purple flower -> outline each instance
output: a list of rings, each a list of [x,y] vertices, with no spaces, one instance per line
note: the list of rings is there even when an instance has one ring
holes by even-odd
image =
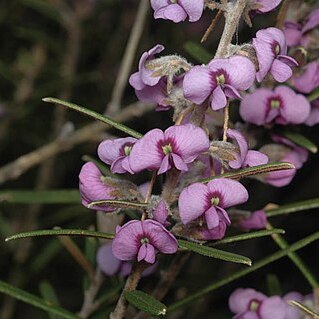
[[[301,313],[299,309],[297,307],[293,306],[292,306],[287,303],[286,306],[286,314],[284,318],[285,319],[300,319],[301,317]],[[287,302],[291,300],[292,300],[303,303],[302,302],[304,301],[304,296],[302,295],[298,292],[290,292],[283,297],[283,299]]]
[[[151,0],[151,5],[154,11],[154,19],[162,19],[171,20],[176,23],[183,21],[188,17],[190,22],[194,22],[199,20],[202,15],[204,8],[204,0],[195,0],[197,1],[191,0]]]
[[[209,140],[204,130],[191,124],[185,124],[187,125],[174,126],[170,127],[163,132],[161,129],[154,129],[145,134],[133,147],[129,159],[130,166],[133,172],[137,173],[145,169],[158,170],[158,174],[164,173],[173,167],[184,172],[188,170],[187,164],[193,162],[199,154],[209,150]]]
[[[273,10],[280,4],[282,0],[255,0],[256,5],[257,4],[260,4],[261,6],[262,7],[257,10],[258,13],[264,13],[269,12]]]
[[[129,81],[130,85],[136,90],[139,91],[143,90],[146,86],[154,86],[158,84],[161,78],[161,76],[154,76],[153,73],[155,71],[146,68],[146,64],[148,61],[153,59],[155,54],[162,52],[164,50],[164,46],[158,44],[148,51],[143,53],[142,57],[140,58],[139,65],[139,71],[135,73],[130,76]]]
[[[309,32],[316,28],[319,24],[319,8],[311,12],[306,18],[305,20],[300,23],[295,22],[291,21],[285,21],[284,31],[286,38],[288,46],[296,46],[301,45],[305,47],[308,47],[311,41],[309,36]]]
[[[263,294],[252,289],[245,289],[239,288],[234,291],[231,295],[229,301],[229,305],[230,309],[235,315],[232,319],[285,319],[286,308],[286,304],[284,300],[278,296],[267,297]]]
[[[253,212],[248,218],[244,219],[239,222],[239,227],[244,229],[247,230],[258,229],[262,229],[266,228],[267,220],[267,216],[264,210],[260,210]]]
[[[259,65],[259,70],[256,74],[257,81],[260,82],[264,79],[268,72],[272,74],[276,81],[280,82],[284,82],[289,79],[292,75],[292,71],[291,66],[297,66],[298,64],[294,59],[286,55],[287,53],[287,46],[284,34],[282,31],[276,28],[270,27],[271,28],[264,29],[257,32],[256,36],[253,40],[253,46],[255,49]]]
[[[306,98],[302,94],[297,94],[291,89],[285,86],[278,86],[273,90],[262,88],[258,89],[251,94],[246,95],[241,102],[240,109],[240,116],[246,121],[258,125],[262,125],[273,122],[284,125],[289,124],[301,124],[307,119],[310,113],[310,104]]]
[[[240,56],[234,56],[224,59],[213,59],[208,65],[196,66],[186,73],[184,78],[183,87],[185,98],[197,104],[201,104],[209,97],[211,106],[213,110],[218,110],[226,106],[227,102],[227,97],[240,99],[241,96],[238,90],[246,90],[253,84],[256,72],[253,63],[248,58]]]
[[[112,243],[108,243],[103,245],[98,249],[96,259],[97,257],[97,263],[100,270],[105,274],[109,276],[113,276],[118,274],[122,277],[126,277],[131,273],[132,267],[132,263],[128,261],[122,261],[114,257],[112,250]],[[143,271],[142,276],[147,276],[151,274],[155,271],[157,265],[156,263]]]
[[[304,72],[300,75],[299,76],[295,76],[292,80],[294,86],[299,92],[304,93],[309,93],[315,89],[319,86],[319,62],[317,61],[313,61],[305,66],[304,68]]]
[[[279,162],[279,161],[292,163],[295,167],[295,169],[292,169],[267,173],[263,179],[267,183],[273,186],[280,187],[288,185],[296,174],[297,169],[300,169],[306,161],[308,157],[308,151],[296,145],[289,140],[285,138],[278,136],[273,135],[272,138],[277,144],[272,144],[266,145],[262,147],[262,151],[268,155],[271,161]]]
[[[305,119],[305,124],[309,126],[311,126],[315,125],[319,123],[319,99],[315,100],[316,101],[311,102],[311,109],[310,114],[306,120]]]
[[[102,174],[96,165],[92,162],[87,162],[89,163],[84,164],[79,175],[79,189],[81,194],[82,200],[82,204],[87,207],[91,202],[108,199],[115,199],[116,189],[113,184],[112,186]],[[99,206],[97,207],[90,207],[93,209],[97,209],[103,211],[111,212],[117,210],[113,207],[103,206]]]
[[[98,150],[98,155],[101,160],[107,164],[111,166],[111,171],[114,173],[122,173],[131,172],[129,165],[128,157],[134,144],[136,143],[137,139],[130,137],[125,138],[121,138],[113,140],[105,140],[99,145]]]
[[[258,151],[250,150],[248,150],[248,144],[245,138],[239,131],[232,129],[228,129],[227,132],[227,136],[235,140],[238,146],[239,150],[239,154],[236,154],[236,159],[231,161],[229,161],[229,166],[234,169],[236,169],[261,165],[268,163],[268,157],[264,154]]]
[[[239,182],[229,179],[222,178],[218,179],[211,180],[207,185],[200,183],[194,183],[187,187],[181,192],[178,203],[181,220],[183,224],[187,224],[195,220],[200,217],[204,219],[209,230],[212,230],[219,226],[221,222],[227,225],[231,223],[225,208],[240,204],[246,202],[248,199],[248,193],[244,186],[242,186]]]
[[[156,256],[157,251],[166,254],[172,254],[176,252],[178,247],[177,239],[159,223],[153,220],[137,221],[139,220],[133,220],[118,228],[112,244],[112,251],[114,256],[120,260],[125,261],[137,259],[139,262],[143,260],[148,263],[154,264]]]
[[[160,200],[158,204],[156,206],[152,213],[153,215],[153,219],[165,226],[169,225],[169,223],[167,221],[169,210],[168,205],[164,200]]]

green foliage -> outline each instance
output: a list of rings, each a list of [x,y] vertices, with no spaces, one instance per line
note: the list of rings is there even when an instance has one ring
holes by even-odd
[[[125,293],[125,297],[127,301],[139,309],[143,311],[151,314],[156,316],[165,315],[167,309],[165,305],[153,297],[146,293],[142,291],[136,290],[133,291]]]
[[[201,63],[206,64],[213,58],[212,54],[208,51],[202,46],[195,42],[189,41],[183,45],[185,51],[192,57],[196,60]]]
[[[317,145],[316,145],[306,137],[304,135],[294,132],[284,132],[283,135],[296,144],[308,150],[313,153],[317,153],[318,149]]]
[[[235,263],[239,263],[244,264],[250,266],[252,265],[252,261],[248,258],[247,257],[232,253],[224,251],[196,243],[183,240],[179,240],[178,243],[180,248],[189,250],[198,254],[213,258]]]

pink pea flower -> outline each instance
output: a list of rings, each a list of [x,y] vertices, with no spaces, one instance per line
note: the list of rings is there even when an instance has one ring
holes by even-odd
[[[299,92],[308,94],[318,87],[319,87],[319,62],[317,61],[313,61],[305,66],[304,68],[304,72],[300,75],[299,76],[295,76],[292,80],[292,82],[294,86]]]
[[[213,110],[218,110],[225,107],[227,103],[227,98],[242,98],[238,90],[246,90],[253,84],[256,73],[254,65],[248,58],[236,55],[225,59],[213,59],[207,66],[203,65],[193,67],[190,71],[185,74],[184,78],[183,87],[185,98],[197,104],[201,104],[208,98]]]
[[[153,129],[143,136],[133,147],[130,154],[129,159],[130,166],[133,172],[137,173],[145,169],[158,170],[158,174],[164,173],[173,167],[184,172],[188,170],[187,164],[193,162],[197,157],[199,155],[209,149],[209,140],[204,130],[191,124],[185,124],[187,125],[172,126],[165,130],[165,132],[159,129]]]
[[[231,168],[236,169],[261,165],[268,163],[268,156],[258,151],[252,150],[248,150],[248,144],[245,138],[239,131],[232,129],[228,129],[227,132],[227,136],[230,138],[235,140],[238,146],[239,150],[239,154],[236,154],[236,159],[231,161],[228,163]]]
[[[298,64],[295,60],[287,55],[287,46],[284,34],[282,31],[276,28],[271,27],[266,29],[261,30],[256,33],[256,38],[253,39],[253,46],[256,52],[257,57],[259,65],[259,70],[256,74],[257,81],[260,82],[264,79],[268,72],[272,74],[275,80],[279,82],[284,82],[290,78],[293,74],[291,66],[297,66]]]
[[[296,174],[297,170],[301,168],[306,161],[308,157],[308,152],[303,148],[296,145],[289,140],[283,137],[274,135],[272,138],[278,144],[274,144],[266,145],[262,147],[262,151],[268,155],[271,161],[276,161],[287,162],[292,163],[295,167],[295,169],[292,169],[267,173],[263,179],[267,183],[273,186],[278,187],[282,187],[288,185]]]
[[[316,28],[319,24],[319,8],[311,12],[306,18],[305,20],[299,23],[292,21],[285,21],[284,31],[286,38],[288,46],[296,46],[301,45],[305,47],[308,47],[310,43],[309,32]]]
[[[257,4],[260,4],[261,6],[262,7],[255,11],[257,11],[257,13],[265,13],[269,12],[273,10],[280,4],[282,0],[255,0],[256,5]]]
[[[112,249],[112,243],[108,243],[103,245],[98,249],[96,257],[98,266],[101,271],[105,274],[109,276],[113,276],[117,274],[123,277],[130,275],[132,268],[132,262],[126,261],[122,261],[113,256]],[[147,276],[153,273],[156,269],[157,263],[154,264],[143,271],[142,276]]]
[[[282,298],[286,301],[286,312],[284,319],[300,319],[301,317],[301,313],[299,309],[297,307],[289,305],[287,302],[291,300],[292,300],[303,303],[302,302],[304,301],[304,296],[302,295],[298,292],[291,292],[287,294]]]
[[[286,303],[281,297],[277,296],[268,297],[265,295],[255,290],[250,288],[246,289],[239,288],[234,291],[231,295],[229,301],[229,305],[230,309],[235,315],[232,319],[285,319],[286,309]]]
[[[112,244],[112,251],[114,256],[120,260],[125,261],[133,260],[137,258],[139,262],[143,260],[148,263],[154,264],[156,256],[157,251],[166,254],[173,254],[177,251],[178,245],[177,241],[173,235],[162,225],[158,222],[151,220],[140,221],[136,220],[133,220],[118,228]]]
[[[176,23],[186,20],[188,15],[190,22],[194,22],[198,21],[201,17],[204,9],[204,0],[195,0],[197,1],[191,0],[151,0],[151,5],[154,11],[154,19],[163,19],[170,20]]]
[[[143,53],[142,57],[140,58],[139,65],[139,71],[135,73],[130,76],[129,81],[130,85],[136,90],[139,91],[143,90],[146,86],[154,86],[158,84],[161,78],[161,76],[153,76],[153,70],[150,70],[146,68],[146,63],[154,58],[155,54],[162,52],[164,50],[164,46],[158,44],[148,51]]]
[[[79,175],[79,189],[81,194],[82,200],[82,204],[87,207],[91,202],[108,199],[115,199],[116,188],[112,185],[106,181],[103,175],[98,168],[93,162],[88,162],[83,165]],[[102,211],[111,212],[115,211],[117,209],[113,207],[103,206],[96,207],[90,207],[93,209],[97,209]]]
[[[105,140],[101,142],[98,148],[98,155],[101,160],[105,163],[111,166],[111,171],[114,173],[122,173],[131,172],[129,165],[128,157],[134,144],[136,143],[137,139],[130,137],[125,138],[121,138],[113,140]]]
[[[309,126],[313,126],[317,124],[319,124],[319,99],[318,99],[311,102],[311,109],[310,114],[306,120],[305,119],[305,124]]]
[[[278,86],[273,90],[262,88],[256,90],[251,94],[246,95],[241,102],[240,107],[240,116],[247,122],[258,125],[262,125],[274,122],[278,124],[286,125],[287,124],[301,124],[307,119],[310,113],[310,104],[304,95],[298,94],[288,87],[284,86]]]
[[[231,222],[225,209],[232,206],[244,203],[248,200],[248,193],[244,186],[238,182],[230,179],[222,178],[218,179],[211,180],[207,185],[200,183],[194,183],[187,187],[181,192],[178,203],[180,217],[183,224],[187,224],[201,217],[205,220],[208,230],[212,230],[219,226],[221,222],[229,226]]]
[[[238,226],[246,230],[258,229],[262,229],[266,228],[267,220],[267,216],[264,210],[259,210],[254,212],[249,216],[250,217],[244,219],[239,222]]]
[[[165,226],[170,225],[167,221],[169,210],[168,205],[164,200],[160,200],[156,207],[155,208],[152,213],[153,217],[153,219]]]

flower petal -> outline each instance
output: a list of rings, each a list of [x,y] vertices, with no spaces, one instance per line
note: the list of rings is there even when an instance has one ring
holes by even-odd
[[[282,0],[257,0],[256,2],[261,4],[263,6],[257,10],[258,12],[263,13],[269,12],[273,10],[279,5]]]
[[[286,81],[291,77],[293,73],[291,68],[285,63],[279,60],[280,59],[275,59],[271,67],[270,72],[273,76],[276,81],[282,83]]]
[[[240,227],[247,230],[258,229],[262,229],[266,228],[267,220],[267,215],[266,215],[264,210],[259,210],[254,212],[246,219],[242,220],[239,224]]]
[[[268,156],[264,154],[261,152],[253,150],[249,150],[243,163],[243,167],[250,167],[267,164],[269,160]]]
[[[138,262],[144,260],[147,262],[152,264],[155,263],[156,253],[155,255],[155,250],[153,246],[153,245],[146,243],[148,244],[143,244],[139,249],[137,258]]]
[[[278,296],[272,296],[272,297],[265,299],[261,304],[259,308],[259,312],[260,316],[261,319],[269,319],[267,318],[276,319],[284,319],[285,317],[286,306],[284,301]]]
[[[205,212],[206,208],[209,204],[207,201],[208,194],[208,190],[206,185],[199,183],[195,183],[183,189],[180,195],[178,204],[179,208],[179,213],[183,224],[187,224],[201,216]]]
[[[212,207],[209,208],[204,214],[208,229],[210,230],[218,226],[220,221],[220,219],[216,209],[213,205]]]
[[[202,0],[196,0],[198,1],[190,0],[179,0],[179,3],[184,9],[188,15],[189,17],[189,21],[192,22],[198,21],[201,17],[203,13],[204,7],[204,1]]]
[[[220,178],[210,181],[207,185],[208,189],[211,194],[217,193],[220,197],[220,202],[218,206],[222,208],[226,208],[246,202],[248,199],[248,193],[245,187],[240,183],[236,181],[230,179],[224,178]]]
[[[165,156],[162,160],[161,164],[157,173],[158,175],[162,174],[166,172],[170,169],[171,169],[170,159],[170,155],[165,155]]]
[[[185,74],[183,82],[183,89],[185,98],[197,104],[202,104],[210,95],[216,84],[212,81],[210,69],[205,66],[194,66],[190,71]]]
[[[172,160],[174,164],[174,165],[178,170],[183,171],[188,171],[188,169],[187,165],[179,155],[173,153],[172,155],[171,153]]]
[[[111,276],[115,275],[118,271],[120,267],[121,263],[121,261],[113,256],[112,249],[112,244],[110,243],[108,244],[103,245],[98,249],[97,254],[97,263],[100,270],[104,273],[109,276]]]
[[[129,163],[131,168],[134,173],[137,173],[145,169],[155,170],[160,168],[164,154],[160,152],[158,145],[160,141],[164,140],[164,133],[159,129],[153,129],[147,133],[139,140],[136,143],[133,147],[129,156]]]
[[[187,14],[185,10],[179,4],[175,3],[176,4],[173,3],[166,7],[158,10],[154,16],[156,19],[160,16],[161,18],[170,20],[176,23],[178,23],[185,20],[187,18]]]
[[[185,163],[189,163],[193,161],[203,152],[208,151],[209,147],[209,140],[205,132],[202,128],[197,127],[192,124],[187,124],[183,125],[177,125],[169,127],[164,133],[166,139],[174,141],[174,147],[173,152],[181,157]]]
[[[227,132],[227,136],[230,138],[235,140],[239,148],[240,152],[240,161],[238,164],[238,160],[230,161],[229,164],[231,168],[240,168],[244,162],[247,155],[248,149],[248,144],[245,138],[242,133],[236,130],[232,129],[228,129]]]
[[[170,0],[151,0],[151,5],[153,9],[153,10],[157,10],[170,4],[171,3]]]
[[[223,108],[227,105],[227,99],[225,94],[219,84],[214,90],[211,96],[211,106],[214,111],[216,111]]]

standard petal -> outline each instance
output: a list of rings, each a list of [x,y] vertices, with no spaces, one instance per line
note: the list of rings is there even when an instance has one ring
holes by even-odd
[[[257,0],[256,2],[261,4],[263,6],[257,10],[258,12],[265,13],[273,10],[279,5],[282,0]]]
[[[272,45],[269,43],[265,42],[262,40],[255,38],[254,38],[252,42],[255,49],[259,65],[259,69],[257,73],[256,74],[256,78],[258,82],[261,82],[265,77],[269,71],[275,58],[272,49]]]
[[[170,169],[171,169],[170,159],[170,155],[165,155],[165,156],[162,161],[157,173],[158,175],[162,174],[166,172]]]
[[[189,21],[192,22],[198,21],[201,17],[203,13],[204,7],[204,1],[202,0],[196,0],[198,1],[190,0],[179,0],[179,3],[184,9],[188,15],[189,17]]]
[[[276,319],[284,319],[285,317],[286,306],[284,301],[278,296],[274,296],[264,300],[261,304],[259,308],[259,312],[260,316],[261,319],[269,319],[267,318]]]
[[[172,155],[171,153],[171,157],[175,167],[179,170],[182,171],[188,171],[188,169],[187,165],[179,155],[173,153]]]
[[[247,288],[249,289],[238,288],[230,295],[229,302],[229,307],[230,309],[233,313],[238,314],[244,313],[249,310],[249,306],[251,301],[254,300],[262,301],[267,298],[266,296],[261,293],[260,293],[253,289]]]
[[[219,197],[220,201],[218,205],[219,207],[226,208],[240,204],[245,203],[248,199],[248,193],[245,187],[240,183],[236,181],[230,179],[224,178],[219,178],[211,181],[207,184],[210,194],[215,194]]]
[[[213,90],[215,86],[215,84],[211,76],[211,72],[209,68],[205,66],[194,66],[190,71],[185,74],[183,82],[183,89],[185,98],[197,104],[201,104],[209,97]]]
[[[185,225],[201,216],[209,206],[208,197],[208,190],[206,185],[199,183],[194,183],[183,190],[180,195],[178,204],[179,208],[179,212],[181,220]]]
[[[151,0],[151,5],[153,9],[153,10],[157,10],[170,4],[171,3],[170,0]]]
[[[256,90],[251,94],[247,94],[242,100],[240,104],[240,114],[243,119],[247,122],[252,123],[258,125],[262,125],[266,123],[266,117],[268,109],[268,105],[269,99],[273,96],[273,92],[271,90],[262,88]]]
[[[305,96],[300,94],[296,94],[293,90],[286,86],[280,86],[275,89],[275,93],[281,96],[283,103],[282,107],[280,109],[280,113],[285,122],[291,124],[301,124],[307,119],[310,114],[311,107],[309,101],[305,97]]]
[[[247,230],[256,229],[262,229],[266,228],[267,220],[267,216],[264,210],[259,210],[254,212],[246,219],[242,220],[239,224],[240,227]]]
[[[238,160],[230,161],[229,164],[231,168],[240,168],[244,162],[247,155],[248,149],[248,145],[247,141],[241,132],[238,131],[233,129],[228,129],[227,132],[227,136],[230,138],[235,140],[237,145],[238,145],[240,153],[240,163],[238,163]]]
[[[154,248],[161,252],[161,253],[168,254],[172,254],[176,252],[178,247],[178,244],[176,239],[168,230],[167,231],[163,225],[156,221],[148,219],[143,222],[143,226],[144,232],[149,240],[150,240],[150,244],[154,246]]]
[[[120,268],[121,262],[121,261],[113,256],[112,249],[112,244],[110,243],[102,246],[98,249],[97,254],[97,263],[100,270],[104,273],[109,276],[112,276],[116,274]]]
[[[173,152],[181,157],[185,163],[189,163],[195,160],[197,156],[209,149],[209,141],[208,137],[203,129],[195,126],[192,124],[187,124],[183,125],[177,125],[169,127],[165,132],[165,138],[174,142]]]
[[[160,150],[159,145],[160,141],[164,140],[164,133],[159,129],[153,129],[147,133],[139,140],[136,143],[133,147],[129,156],[129,163],[131,168],[134,173],[137,173],[145,169],[155,170],[159,168],[161,165],[164,154]]]
[[[271,67],[270,72],[273,76],[276,81],[282,83],[286,81],[291,77],[293,73],[291,68],[285,63],[279,60],[280,59],[275,59]]]
[[[214,111],[216,111],[223,108],[227,105],[227,99],[225,94],[219,84],[214,90],[211,97],[211,106]]]
[[[261,152],[253,150],[249,150],[243,163],[243,167],[250,167],[267,164],[269,160],[268,156],[264,154]]]
[[[135,259],[135,258],[138,253],[141,244],[140,244],[139,240],[145,235],[143,230],[142,221],[132,220],[121,227],[116,234],[113,240],[112,245],[112,250],[113,254],[117,259],[125,261],[131,260]]]
[[[306,66],[304,71],[302,75],[293,77],[293,81],[294,87],[300,92],[305,93],[309,93],[319,86],[319,64],[317,61],[313,61]]]
[[[125,156],[124,149],[125,145],[132,146],[137,140],[138,139],[130,137],[126,137],[128,138],[121,138],[112,140],[108,139],[103,141],[99,144],[97,152],[100,159],[105,163],[109,165],[110,165],[116,160],[120,157]]]

